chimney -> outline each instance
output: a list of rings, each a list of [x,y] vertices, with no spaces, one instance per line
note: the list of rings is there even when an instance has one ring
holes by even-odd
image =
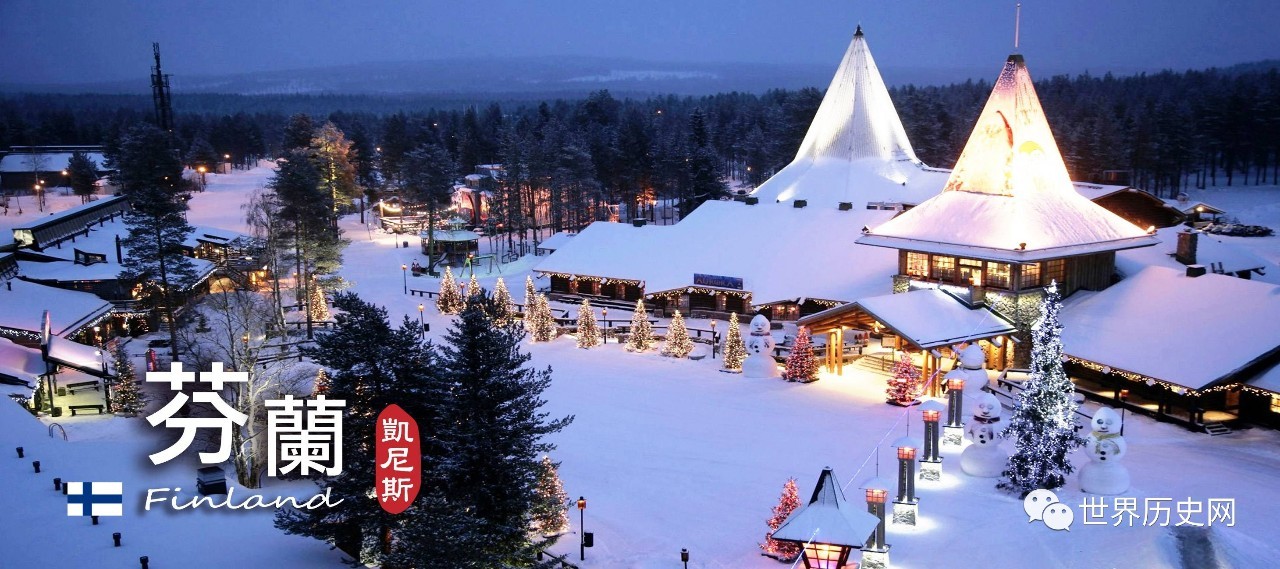
[[[632,225],[635,227],[642,227],[646,225],[648,219],[642,218],[634,218],[632,221]]]
[[[1178,232],[1176,250],[1174,256],[1177,261],[1185,265],[1192,265],[1197,263],[1197,253],[1198,233],[1189,231]]]
[[[838,207],[838,211],[848,211],[852,209],[852,202],[839,202]]]
[[[985,304],[985,287],[978,285],[970,285],[968,288],[968,304],[970,308],[976,308]]]
[[[1192,278],[1198,277],[1206,274],[1207,270],[1203,265],[1195,264],[1189,264],[1186,268],[1186,276]]]
[[[793,208],[803,208],[807,206],[807,200],[799,199],[793,201]]]
[[[755,205],[759,203],[759,198],[755,196],[747,196],[744,201],[746,205]]]

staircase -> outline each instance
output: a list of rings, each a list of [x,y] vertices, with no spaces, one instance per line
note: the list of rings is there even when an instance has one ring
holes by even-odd
[[[1203,425],[1205,432],[1213,436],[1225,435],[1233,432],[1231,429],[1222,423],[1218,422],[1210,422]]]

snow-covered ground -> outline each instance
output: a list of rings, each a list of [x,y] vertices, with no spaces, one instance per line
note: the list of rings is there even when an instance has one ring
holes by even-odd
[[[546,395],[552,416],[575,414],[575,422],[554,438],[566,492],[587,498],[586,529],[596,536],[583,567],[677,568],[680,548],[691,550],[690,568],[772,568],[784,566],[758,554],[767,518],[787,477],[797,477],[802,498],[806,498],[823,466],[833,466],[851,504],[861,505],[859,483],[876,473],[874,454],[879,448],[881,477],[893,480],[895,464],[888,444],[906,432],[921,435],[918,411],[884,404],[884,377],[857,369],[805,385],[719,373],[719,360],[678,361],[651,354],[630,354],[615,343],[589,350],[577,349],[569,337],[546,344],[527,344],[537,366],[552,366],[555,380]],[[149,555],[155,566],[337,566],[338,556],[316,541],[280,534],[264,513],[140,513],[141,488],[192,485],[192,467],[152,468],[145,455],[160,448],[138,419],[62,417],[72,442],[53,441],[26,412],[0,405],[0,526],[11,549],[0,565],[136,567],[138,555]],[[977,564],[993,567],[1180,566],[1170,527],[1085,526],[1078,506],[1084,496],[1073,478],[1058,496],[1077,511],[1071,532],[1056,532],[1028,522],[1019,500],[994,489],[994,481],[959,474],[958,451],[944,451],[944,480],[919,484],[921,524],[913,529],[889,528],[894,567],[950,567]],[[1212,438],[1130,414],[1126,430],[1133,487],[1125,496],[1180,500],[1236,499],[1236,526],[1211,529],[1219,559],[1227,566],[1270,567],[1280,550],[1275,544],[1275,473],[1280,470],[1280,433],[1259,428]],[[404,315],[416,320],[421,298],[404,294],[404,287],[436,291],[436,278],[406,276],[399,265],[424,260],[415,237],[407,249],[395,245],[406,238],[368,230],[352,217],[341,222],[350,242],[342,274],[363,298],[387,306],[395,323]],[[209,177],[208,190],[192,198],[192,224],[244,230],[239,203],[270,176],[266,168]],[[63,515],[64,499],[52,490],[52,476],[73,480],[124,480],[129,504],[123,518],[105,518],[103,527]],[[1280,192],[1275,187],[1233,204],[1232,191],[1192,197],[1220,205],[1244,221],[1280,227]],[[527,257],[490,274],[479,270],[480,283],[488,289],[502,275],[518,303],[523,301],[523,281],[540,258]],[[441,336],[450,322],[428,301],[423,317],[432,324],[429,337]],[[1256,253],[1280,260],[1280,242],[1259,240]],[[576,532],[554,548],[577,563]],[[126,548],[110,548],[110,532],[124,531]],[[30,459],[42,460],[45,474],[31,474]],[[14,459],[13,446],[26,446],[27,460]],[[277,485],[289,492],[308,493],[306,486]],[[574,532],[579,531],[578,512],[571,512]]]

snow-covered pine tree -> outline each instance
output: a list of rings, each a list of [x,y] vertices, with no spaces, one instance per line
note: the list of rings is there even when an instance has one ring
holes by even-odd
[[[549,457],[544,455],[537,472],[536,495],[532,513],[532,518],[534,530],[545,536],[560,534],[568,530],[570,522],[568,514],[568,506],[569,498],[563,487],[562,482],[558,474],[558,463],[553,462]]]
[[[788,563],[793,562],[801,552],[802,546],[794,542],[774,540],[771,536],[800,505],[800,500],[795,479],[790,477],[785,484],[778,504],[773,507],[771,516],[766,522],[769,528],[765,542],[759,545],[764,555]]]
[[[331,317],[324,292],[313,275],[310,280],[308,298],[308,304],[307,308],[311,321],[316,322],[328,321]]]
[[[797,332],[796,340],[787,359],[783,376],[788,381],[811,382],[817,380],[817,364],[812,352],[810,333],[806,327],[800,327]]]
[[[592,307],[590,306],[589,299],[584,299],[580,307],[577,322],[577,347],[587,349],[594,347],[600,344],[600,331],[597,324]]]
[[[313,396],[328,393],[330,386],[330,381],[328,372],[324,368],[319,368],[317,371],[316,377],[313,381]]]
[[[1074,400],[1075,387],[1064,372],[1059,313],[1061,304],[1055,281],[1046,290],[1040,305],[1041,316],[1032,327],[1032,372],[1015,404],[1009,425],[1001,435],[1014,440],[1015,450],[1008,462],[999,488],[1024,495],[1031,490],[1060,488],[1074,469],[1067,456],[1070,451],[1083,445],[1085,440],[1076,433],[1074,418],[1077,406]]]
[[[903,353],[892,369],[892,376],[888,381],[886,393],[888,403],[896,405],[905,406],[914,404],[920,393],[921,370],[911,361],[909,354]]]
[[[529,317],[532,330],[532,339],[536,342],[545,342],[554,340],[557,334],[557,325],[551,313],[548,301],[544,295],[538,293],[533,296]]]
[[[637,300],[636,306],[630,326],[630,335],[627,344],[627,351],[642,352],[647,350],[652,347],[653,341],[652,324],[649,322],[648,313],[642,298]]]
[[[661,351],[662,355],[670,357],[683,358],[687,357],[693,350],[693,344],[690,338],[681,313],[677,310],[674,315],[669,326],[663,347]]]
[[[471,274],[465,291],[464,292],[466,298],[476,295],[481,293],[481,288],[478,283],[477,279],[473,270]]]
[[[732,312],[728,321],[726,340],[724,346],[724,354],[723,363],[724,369],[736,372],[741,371],[742,367],[742,362],[746,359],[747,355],[745,344],[742,338],[737,313]]]
[[[147,401],[147,397],[138,384],[135,369],[123,345],[117,345],[113,351],[113,359],[116,376],[115,386],[112,392],[111,405],[114,412],[130,416],[135,416],[144,410]]]
[[[512,299],[502,277],[499,277],[496,282],[493,296],[494,306],[494,319],[499,323],[504,325],[512,322],[515,309]]]
[[[525,294],[524,303],[526,306],[526,311],[530,305],[531,307],[536,294],[536,290],[531,276],[527,276],[525,284]]]
[[[457,283],[451,271],[451,268],[446,266],[444,275],[441,281],[439,293],[436,299],[436,304],[440,313],[445,314],[457,314],[462,308],[464,299]]]

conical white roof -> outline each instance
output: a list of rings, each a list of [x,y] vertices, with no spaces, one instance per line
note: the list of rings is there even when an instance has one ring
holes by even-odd
[[[1156,240],[1140,228],[1078,194],[1073,187],[1022,57],[1014,54],[1007,61],[943,192],[858,239],[858,243],[947,254],[965,254],[989,259],[1027,261],[1154,245]]]
[[[794,541],[804,543],[809,541],[850,546],[861,546],[879,524],[879,519],[861,507],[847,503],[832,470],[829,466],[823,470],[809,502],[792,513],[787,519],[772,535],[774,539]]]
[[[817,205],[832,206],[837,202],[852,202],[860,208],[868,201],[883,201],[917,203],[938,192],[943,174],[926,170],[917,159],[859,26],[828,88],[793,162],[752,192],[763,202],[805,199]],[[925,184],[911,184],[912,178],[925,171],[931,172]]]

